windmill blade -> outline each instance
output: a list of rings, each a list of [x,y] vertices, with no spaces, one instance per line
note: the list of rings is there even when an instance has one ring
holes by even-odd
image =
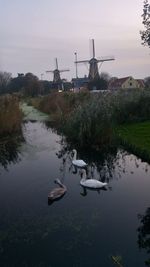
[[[92,48],[93,54],[93,58],[95,58],[95,50],[94,39],[92,39]]]
[[[57,58],[55,58],[56,68],[57,70],[58,68],[58,62]]]
[[[62,69],[64,70],[59,70],[59,72],[66,72],[71,70],[68,69]]]
[[[54,71],[52,70],[47,70],[46,73],[54,73]]]
[[[73,63],[89,63],[89,60],[83,60],[81,61],[76,61]]]
[[[97,60],[98,62],[102,62],[107,61],[115,60],[114,56],[107,56],[103,57],[98,57]]]

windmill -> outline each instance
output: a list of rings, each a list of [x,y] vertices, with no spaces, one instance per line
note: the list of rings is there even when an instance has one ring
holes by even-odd
[[[60,90],[60,85],[62,88],[62,81],[60,75],[60,73],[70,71],[69,69],[65,69],[59,70],[58,66],[58,62],[56,57],[55,60],[55,62],[56,66],[54,70],[47,70],[46,73],[53,73],[53,83],[58,85],[58,86]]]
[[[75,61],[76,64],[81,63],[85,63],[89,64],[89,75],[88,77],[90,81],[97,80],[99,77],[99,68],[98,63],[102,63],[99,65],[101,66],[104,61],[110,61],[114,60],[114,57],[113,56],[109,57],[101,57],[97,59],[95,57],[95,50],[94,39],[92,39],[92,58],[89,60]]]

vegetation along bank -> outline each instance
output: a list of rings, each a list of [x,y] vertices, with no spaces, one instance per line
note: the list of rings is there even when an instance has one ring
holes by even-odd
[[[84,92],[76,94],[72,93],[53,93],[43,97],[29,101],[37,108],[49,114],[56,124],[56,127],[64,133],[68,140],[80,146],[89,146],[98,149],[104,146],[112,145],[116,139],[122,140],[122,143],[127,144],[131,143],[134,147],[137,147],[138,141],[136,142],[135,130],[131,130],[133,124],[133,128],[137,125],[136,133],[140,135],[141,122],[150,120],[150,89],[141,90],[124,90],[112,92],[99,93],[93,94],[88,92]],[[141,134],[140,139],[143,145],[137,148],[143,150],[144,146],[146,153],[149,153],[147,145],[145,142],[145,135]],[[124,140],[127,127],[127,123],[129,126],[128,135],[132,138]]]
[[[11,95],[4,95],[0,97],[0,138],[4,138],[10,136],[12,137],[12,135],[19,134],[21,133],[21,129],[22,115],[19,105],[19,101],[18,97]]]
[[[146,121],[146,122],[135,123],[131,124],[123,125],[119,127],[118,128],[118,136],[120,139],[121,143],[136,154],[140,156],[142,159],[149,160],[150,162],[150,121]]]

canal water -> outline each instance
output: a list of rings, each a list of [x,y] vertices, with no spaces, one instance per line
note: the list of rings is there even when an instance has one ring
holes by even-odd
[[[150,165],[133,155],[119,149],[114,150],[104,155],[93,153],[95,152],[78,151],[78,155],[88,163],[88,177],[108,182],[107,189],[98,191],[84,190],[80,185],[80,170],[73,168],[71,161],[71,150],[62,137],[55,132],[49,127],[48,122],[44,122],[44,118],[39,121],[35,117],[30,120],[28,119],[22,124],[24,140],[16,143],[12,141],[4,145],[1,144],[0,161],[0,267],[7,267],[35,266],[54,267],[111,267],[115,266],[112,260],[111,256],[119,256],[124,267],[145,267],[145,262],[149,257],[147,251],[149,248],[147,244],[144,248],[140,249],[141,240],[149,237],[149,230],[145,226],[141,216],[146,216],[150,203]],[[54,202],[49,205],[48,200],[48,193],[57,186],[53,181],[58,177],[67,188],[67,193],[59,200]]]

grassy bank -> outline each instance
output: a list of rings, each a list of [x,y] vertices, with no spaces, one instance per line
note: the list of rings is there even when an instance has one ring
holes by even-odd
[[[56,123],[57,127],[61,130],[70,141],[81,146],[95,147],[94,148],[98,149],[104,146],[112,145],[118,126],[150,120],[150,90],[129,90],[123,90],[115,92],[93,94],[89,92],[76,94],[72,93],[53,93],[47,96],[39,98],[33,101],[34,106],[40,110],[49,114]]]
[[[85,92],[77,94],[71,93],[72,92],[60,93],[55,92],[46,96],[34,98],[27,99],[27,103],[32,105],[39,110],[50,115],[50,120],[55,122],[59,128],[59,126],[61,127],[65,120],[66,122],[68,118],[69,118],[73,110],[74,110],[79,106],[86,102],[87,102],[91,95],[87,92],[86,94]]]
[[[126,124],[118,127],[117,131],[116,131],[121,143],[129,149],[136,154],[140,156],[144,159],[146,159],[150,160],[150,121],[146,121],[146,122],[135,123],[131,124]]]
[[[17,134],[21,132],[21,125],[22,115],[19,106],[19,101],[17,97],[15,96],[6,95],[0,97],[0,138],[3,138],[9,136],[13,136],[11,135]]]

